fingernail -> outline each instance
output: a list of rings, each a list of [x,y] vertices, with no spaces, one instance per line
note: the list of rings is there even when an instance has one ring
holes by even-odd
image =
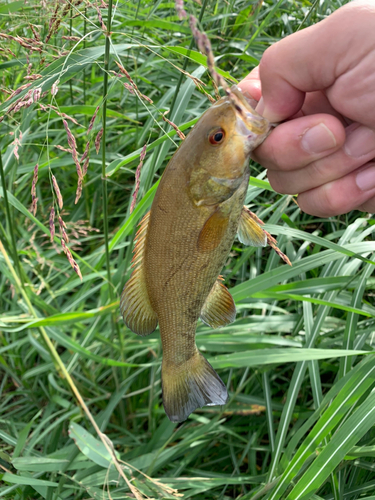
[[[346,141],[344,145],[344,150],[346,154],[354,158],[358,158],[365,155],[375,151],[375,132],[371,129],[365,126],[360,126],[357,128],[347,136]]]
[[[373,165],[361,171],[357,174],[356,179],[356,183],[359,188],[363,191],[367,191],[371,189],[375,188],[375,166]]]
[[[321,123],[307,130],[302,137],[301,141],[301,145],[304,150],[309,153],[320,153],[333,148],[337,143],[334,134],[322,123]]]

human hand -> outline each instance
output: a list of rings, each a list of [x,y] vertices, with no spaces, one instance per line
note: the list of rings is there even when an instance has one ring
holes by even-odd
[[[239,85],[243,91],[248,91],[259,102],[257,110],[272,122],[287,120],[279,125],[253,154],[253,158],[268,170],[268,178],[274,190],[286,194],[298,194],[298,203],[302,210],[313,215],[324,217],[342,214],[354,209],[375,213],[375,2],[356,1],[342,7],[320,23],[289,36],[266,50],[259,65]]]

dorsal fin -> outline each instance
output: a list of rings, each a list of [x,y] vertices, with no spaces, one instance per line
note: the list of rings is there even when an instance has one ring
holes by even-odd
[[[213,328],[219,328],[235,321],[236,315],[236,308],[232,296],[226,287],[221,282],[222,278],[220,275],[212,288],[205,302],[200,315],[200,319],[209,326]]]
[[[133,252],[132,266],[133,270],[132,274],[129,280],[126,284],[121,295],[120,305],[120,309],[125,322],[129,329],[139,335],[145,336],[153,332],[157,328],[158,318],[151,305],[147,290],[144,272],[144,262],[143,264],[145,245],[150,214],[150,210],[142,219],[135,237],[135,244]]]

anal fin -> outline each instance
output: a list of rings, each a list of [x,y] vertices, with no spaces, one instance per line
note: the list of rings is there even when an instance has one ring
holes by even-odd
[[[121,313],[128,328],[138,335],[145,336],[153,332],[157,328],[158,318],[151,305],[147,290],[143,263],[144,251],[150,212],[148,212],[141,221],[140,226],[135,238],[135,246],[133,252],[134,254],[132,262],[133,271],[129,280],[126,284],[121,295],[120,306]]]
[[[220,276],[215,283],[208,296],[201,311],[200,318],[204,323],[213,328],[219,328],[235,321],[236,315],[236,308],[232,296],[228,290],[221,282]]]

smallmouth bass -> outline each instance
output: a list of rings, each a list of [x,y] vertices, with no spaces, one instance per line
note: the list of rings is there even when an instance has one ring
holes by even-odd
[[[222,283],[219,274],[226,260],[237,232],[241,242],[254,246],[264,246],[268,243],[276,249],[276,241],[260,227],[261,221],[243,206],[250,176],[249,155],[267,136],[271,128],[268,121],[255,112],[237,87],[233,86],[229,94],[218,101],[204,113],[167,165],[160,182],[150,211],[142,219],[135,240],[132,274],[122,293],[120,307],[125,323],[133,332],[143,336],[150,334],[159,326],[163,349],[162,372],[162,394],[165,411],[171,422],[182,422],[196,409],[205,405],[224,405],[228,399],[227,389],[218,375],[195,346],[195,335],[198,318],[214,329],[235,321],[236,311],[232,296]]]

